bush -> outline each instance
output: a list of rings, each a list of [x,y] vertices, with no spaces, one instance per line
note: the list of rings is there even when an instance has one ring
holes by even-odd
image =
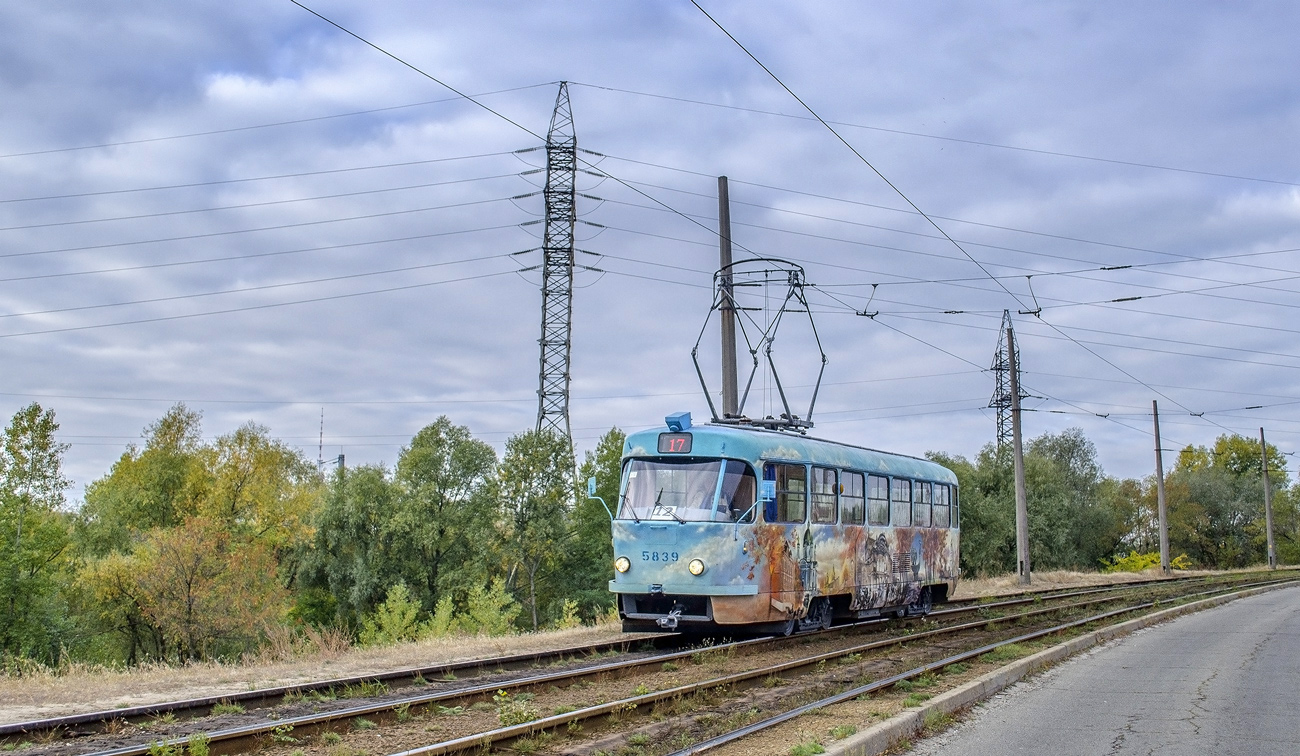
[[[456,618],[455,624],[458,629],[471,634],[502,635],[511,633],[514,628],[514,623],[521,611],[521,607],[507,591],[503,580],[495,577],[488,588],[475,587],[468,596],[466,612]]]
[[[1155,552],[1140,554],[1131,550],[1127,556],[1101,560],[1103,573],[1128,572],[1140,572],[1160,566],[1160,554]],[[1175,569],[1186,570],[1193,566],[1188,556],[1184,553],[1171,560],[1171,568]]]
[[[404,583],[399,583],[389,588],[384,602],[379,605],[374,613],[364,620],[360,636],[361,644],[365,646],[387,645],[417,639],[426,629],[417,619],[421,606],[413,598]]]

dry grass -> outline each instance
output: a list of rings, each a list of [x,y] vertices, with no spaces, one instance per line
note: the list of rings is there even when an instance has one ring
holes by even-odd
[[[1023,589],[1038,590],[1114,584],[1155,579],[1161,577],[1158,568],[1134,573],[1126,572],[1108,573],[1059,570],[1032,573],[1032,583],[1028,586],[1021,586],[1015,573],[990,577],[964,578],[958,582],[958,587],[953,599],[965,599],[1016,592]],[[1224,571],[1204,570],[1175,571],[1173,577],[1208,576],[1263,571],[1264,567]]]
[[[213,696],[284,685],[367,674],[512,653],[551,650],[616,639],[623,634],[617,622],[600,625],[500,637],[450,637],[380,648],[343,649],[334,641],[305,653],[302,644],[280,639],[271,643],[261,654],[237,664],[200,663],[183,666],[146,665],[125,671],[78,665],[55,671],[35,671],[22,677],[0,677],[0,724],[194,697]]]

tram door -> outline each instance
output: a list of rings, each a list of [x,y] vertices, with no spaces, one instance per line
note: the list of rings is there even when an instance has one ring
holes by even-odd
[[[890,482],[888,478],[880,475],[867,475],[866,480],[866,541],[861,560],[860,570],[862,574],[859,582],[866,596],[860,608],[865,609],[882,607],[889,599],[894,580],[891,569],[889,540],[887,536],[890,531]]]
[[[831,570],[818,570],[818,551],[819,543],[824,550],[839,540],[834,533],[838,517],[840,489],[839,473],[836,469],[813,466],[811,470],[809,523],[804,531],[800,556],[801,575],[805,586],[806,595],[805,602],[809,603],[813,598],[837,591],[838,586],[831,586],[826,583],[834,577]],[[836,555],[828,553],[823,555],[828,560],[828,567],[839,559]]]

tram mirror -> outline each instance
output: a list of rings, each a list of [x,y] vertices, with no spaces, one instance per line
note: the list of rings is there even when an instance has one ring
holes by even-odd
[[[764,501],[770,501],[776,499],[776,482],[773,480],[761,480],[760,498]]]
[[[587,491],[589,497],[595,497],[597,488],[597,478],[593,476],[588,479],[587,484]]]

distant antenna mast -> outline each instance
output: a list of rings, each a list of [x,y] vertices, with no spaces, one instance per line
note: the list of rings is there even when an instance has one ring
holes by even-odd
[[[714,300],[691,355],[714,423],[758,426],[803,433],[813,426],[812,417],[822,378],[828,359],[822,347],[804,290],[807,285],[804,269],[797,264],[774,258],[752,258],[725,265],[714,276]],[[739,318],[739,326],[752,360],[752,367],[734,413],[718,413],[698,359],[699,348],[714,312],[743,313],[750,309],[737,305],[733,296],[736,289],[765,287],[784,286],[785,295],[766,327],[761,327],[751,318]],[[778,329],[786,313],[806,313],[821,360],[820,369],[805,416],[801,417],[793,412],[778,373],[773,354],[773,344]],[[759,351],[762,351],[769,367],[784,411],[779,417],[751,418],[745,416],[744,408],[760,364]]]
[[[988,406],[997,410],[996,424],[997,422],[996,445],[1000,449],[1012,443],[1013,426],[1012,417],[1013,402],[1012,397],[1012,382],[1010,374],[1012,362],[1009,356],[1007,332],[1013,328],[1009,312],[1005,309],[1000,331],[998,345],[991,368],[995,378],[995,390]],[[1015,382],[1022,400],[1029,396],[1019,387],[1018,374]],[[1015,347],[1015,364],[1019,366],[1019,350],[1016,342]]]
[[[574,229],[576,220],[576,137],[571,110],[567,82],[561,82],[548,133],[546,148],[547,156],[546,183],[544,191],[545,213],[542,277],[542,322],[540,346],[539,406],[536,430],[549,428],[571,439],[569,411],[570,359],[574,265]]]
[[[324,463],[323,456],[323,439],[324,417],[325,412],[322,406],[320,417],[320,434],[318,444],[318,468],[322,467]]]

